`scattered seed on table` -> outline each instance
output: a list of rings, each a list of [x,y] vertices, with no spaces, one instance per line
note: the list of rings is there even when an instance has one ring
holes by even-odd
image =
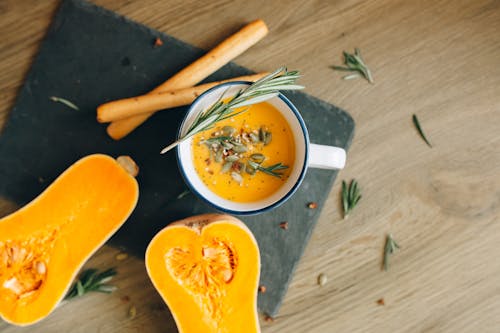
[[[259,292],[261,293],[265,293],[267,289],[265,285],[260,285],[258,289]]]
[[[123,252],[119,253],[115,256],[115,258],[116,260],[121,261],[122,261],[128,258],[128,254]]]
[[[308,203],[307,207],[310,209],[316,209],[317,207],[317,203],[315,202],[312,202]]]
[[[126,303],[130,301],[130,297],[127,295],[123,296],[122,295],[121,300],[122,302]]]
[[[377,304],[379,305],[383,305],[381,306],[385,305],[385,303],[384,298],[381,298],[377,300]]]
[[[265,322],[270,323],[274,322],[274,318],[269,315],[266,314],[264,318]]]
[[[286,230],[288,229],[288,222],[284,221],[286,222],[281,222],[279,225],[281,229]]]
[[[322,274],[319,274],[318,279],[318,284],[321,286],[325,285],[327,281],[327,277],[324,273],[320,273]]]
[[[136,307],[135,306],[131,306],[129,309],[128,314],[128,318],[130,319],[134,319],[136,317],[137,311]]]
[[[163,41],[158,37],[157,37],[154,42],[153,46],[156,48],[157,47],[159,47],[163,45]]]

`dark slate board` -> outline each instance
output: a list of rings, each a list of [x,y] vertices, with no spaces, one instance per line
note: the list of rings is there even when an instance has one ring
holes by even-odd
[[[123,140],[115,142],[106,135],[104,126],[95,121],[95,109],[102,102],[146,93],[175,73],[202,55],[203,51],[96,6],[80,0],[66,0],[61,4],[23,86],[0,138],[0,194],[20,205],[27,203],[44,190],[46,186],[71,164],[85,155],[99,152],[115,156],[126,154],[132,156],[140,166],[140,198],[136,209],[129,220],[113,238],[110,244],[125,247],[141,258],[150,239],[169,222],[212,210],[191,194],[179,200],[175,198],[186,189],[178,171],[174,153],[159,155],[160,148],[173,140],[186,107],[159,113]],[[337,173],[332,171],[310,169],[301,187],[288,202],[271,212],[256,216],[242,218],[254,233],[260,247],[262,260],[261,283],[267,287],[266,294],[260,294],[258,303],[261,311],[274,316],[277,312],[296,265],[304,249]],[[354,122],[348,114],[334,106],[302,93],[285,93],[301,112],[308,126],[312,142],[348,148],[353,136]],[[208,78],[207,82],[247,74],[251,71],[230,63]],[[49,96],[59,96],[72,101],[80,107],[80,112],[49,100]],[[157,49],[152,47],[153,40],[159,36],[165,43]],[[309,209],[305,206],[311,201],[317,202],[319,209]],[[281,221],[288,221],[289,229],[285,231],[278,227]]]

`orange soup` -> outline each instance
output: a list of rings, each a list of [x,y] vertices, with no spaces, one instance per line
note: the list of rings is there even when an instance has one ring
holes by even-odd
[[[292,132],[288,123],[281,113],[269,103],[264,102],[248,107],[247,111],[217,123],[216,127],[193,136],[192,151],[195,170],[208,188],[221,197],[232,201],[244,203],[256,201],[266,198],[272,194],[285,183],[292,170],[295,157],[295,144]]]

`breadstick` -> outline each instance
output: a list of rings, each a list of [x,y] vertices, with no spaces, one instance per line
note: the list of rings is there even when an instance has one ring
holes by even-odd
[[[213,49],[203,56],[182,70],[165,82],[150,92],[154,93],[185,88],[193,86],[207,77],[216,71],[263,38],[268,32],[268,28],[262,20],[255,20],[244,27],[236,33],[223,41]],[[150,117],[154,112],[138,115],[114,122],[108,126],[107,131],[112,138],[117,140],[122,138],[128,134]]]
[[[97,110],[97,120],[101,123],[116,121],[122,119],[145,113],[149,113],[170,108],[191,104],[197,97],[207,90],[222,83],[236,81],[246,81],[255,82],[269,73],[260,73],[252,75],[242,76],[230,79],[203,84],[198,86],[169,91],[161,92],[154,94],[151,93],[140,96],[113,101],[100,105]]]

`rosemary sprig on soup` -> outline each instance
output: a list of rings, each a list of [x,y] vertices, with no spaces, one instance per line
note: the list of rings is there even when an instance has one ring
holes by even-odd
[[[284,116],[274,106],[267,102],[261,102],[247,107],[243,113],[240,109],[235,109],[236,115],[220,122],[214,128],[195,134],[192,143],[192,156],[195,169],[203,182],[211,191],[228,200],[239,202],[249,202],[261,200],[271,195],[284,184],[293,169],[293,165],[295,158],[295,143],[292,131]]]
[[[220,122],[238,115],[239,113],[246,112],[248,108],[242,108],[255,104],[263,102],[277,96],[281,90],[296,90],[303,89],[303,86],[295,84],[300,75],[298,71],[287,71],[286,67],[281,67],[272,73],[264,77],[250,85],[246,88],[239,91],[233,96],[223,101],[223,93],[220,97],[213,105],[206,110],[199,113],[184,135],[179,139],[162,150],[161,155],[174,148],[184,140],[193,136],[198,133],[214,128]]]

